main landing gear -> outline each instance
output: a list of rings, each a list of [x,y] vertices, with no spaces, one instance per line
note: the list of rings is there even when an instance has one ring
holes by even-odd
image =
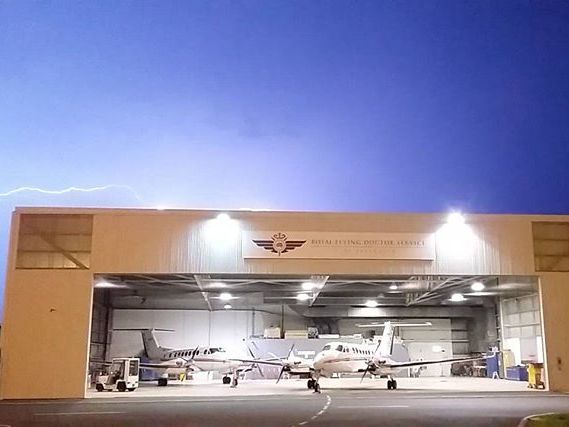
[[[222,378],[222,383],[227,385],[231,383],[231,378],[227,375]]]
[[[310,378],[307,382],[307,388],[309,389],[313,389],[314,391],[314,393],[321,393],[320,386],[317,379]]]
[[[238,373],[234,371],[231,380],[231,386],[229,387],[233,388],[237,387],[238,383]]]
[[[387,389],[390,390],[396,390],[397,388],[397,381],[390,377],[388,377],[387,385]]]

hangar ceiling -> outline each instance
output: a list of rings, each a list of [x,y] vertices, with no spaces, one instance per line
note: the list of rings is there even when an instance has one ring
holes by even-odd
[[[312,276],[238,275],[153,274],[97,275],[95,289],[106,291],[114,308],[190,309],[222,310],[225,304],[231,303],[233,309],[249,309],[263,305],[287,305],[299,312],[307,312],[319,308],[341,311],[352,308],[399,307],[414,308],[433,306],[465,307],[482,306],[489,300],[498,297],[513,297],[536,292],[536,279],[529,277],[466,276],[331,276],[316,275]],[[449,300],[454,292],[464,295],[464,300],[459,302]],[[470,288],[474,282],[481,282],[485,288],[480,291],[474,291]]]

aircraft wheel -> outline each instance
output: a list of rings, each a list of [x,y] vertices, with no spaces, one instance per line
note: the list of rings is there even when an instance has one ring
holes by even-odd
[[[307,382],[307,388],[309,389],[313,389],[314,387],[315,382],[314,379],[309,379]]]
[[[392,389],[392,380],[388,380],[387,383],[387,389],[390,390]]]
[[[321,393],[321,391],[320,386],[318,382],[315,382],[313,388],[314,388],[314,392],[317,393]]]
[[[103,384],[99,383],[98,384],[97,382],[96,387],[97,392],[101,392],[104,391],[104,387]]]
[[[396,380],[392,380],[392,389],[395,390],[397,389],[397,384]]]
[[[230,384],[231,382],[231,378],[227,376],[224,376],[222,380],[223,384]]]

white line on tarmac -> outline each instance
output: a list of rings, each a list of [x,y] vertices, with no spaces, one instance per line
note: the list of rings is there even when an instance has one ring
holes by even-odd
[[[326,403],[322,409],[314,415],[308,420],[305,420],[299,423],[292,427],[299,426],[303,426],[309,423],[310,422],[315,420],[326,412],[330,405],[332,400],[330,396],[326,394]]]
[[[123,414],[126,412],[103,411],[105,412],[87,412],[83,411],[85,412],[60,412],[40,413],[36,413],[33,415],[38,416],[50,416],[71,415],[102,415],[119,414]]]
[[[347,406],[337,406],[334,408],[341,409],[356,409],[375,408],[407,408],[410,406],[406,405],[349,405]]]

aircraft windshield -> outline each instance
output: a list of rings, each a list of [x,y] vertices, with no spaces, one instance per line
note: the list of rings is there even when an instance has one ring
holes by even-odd
[[[323,351],[330,350],[331,348],[330,344],[328,344],[324,346],[322,350]]]
[[[341,351],[339,352],[343,351],[343,347],[342,345],[338,345],[336,348],[336,351]]]

